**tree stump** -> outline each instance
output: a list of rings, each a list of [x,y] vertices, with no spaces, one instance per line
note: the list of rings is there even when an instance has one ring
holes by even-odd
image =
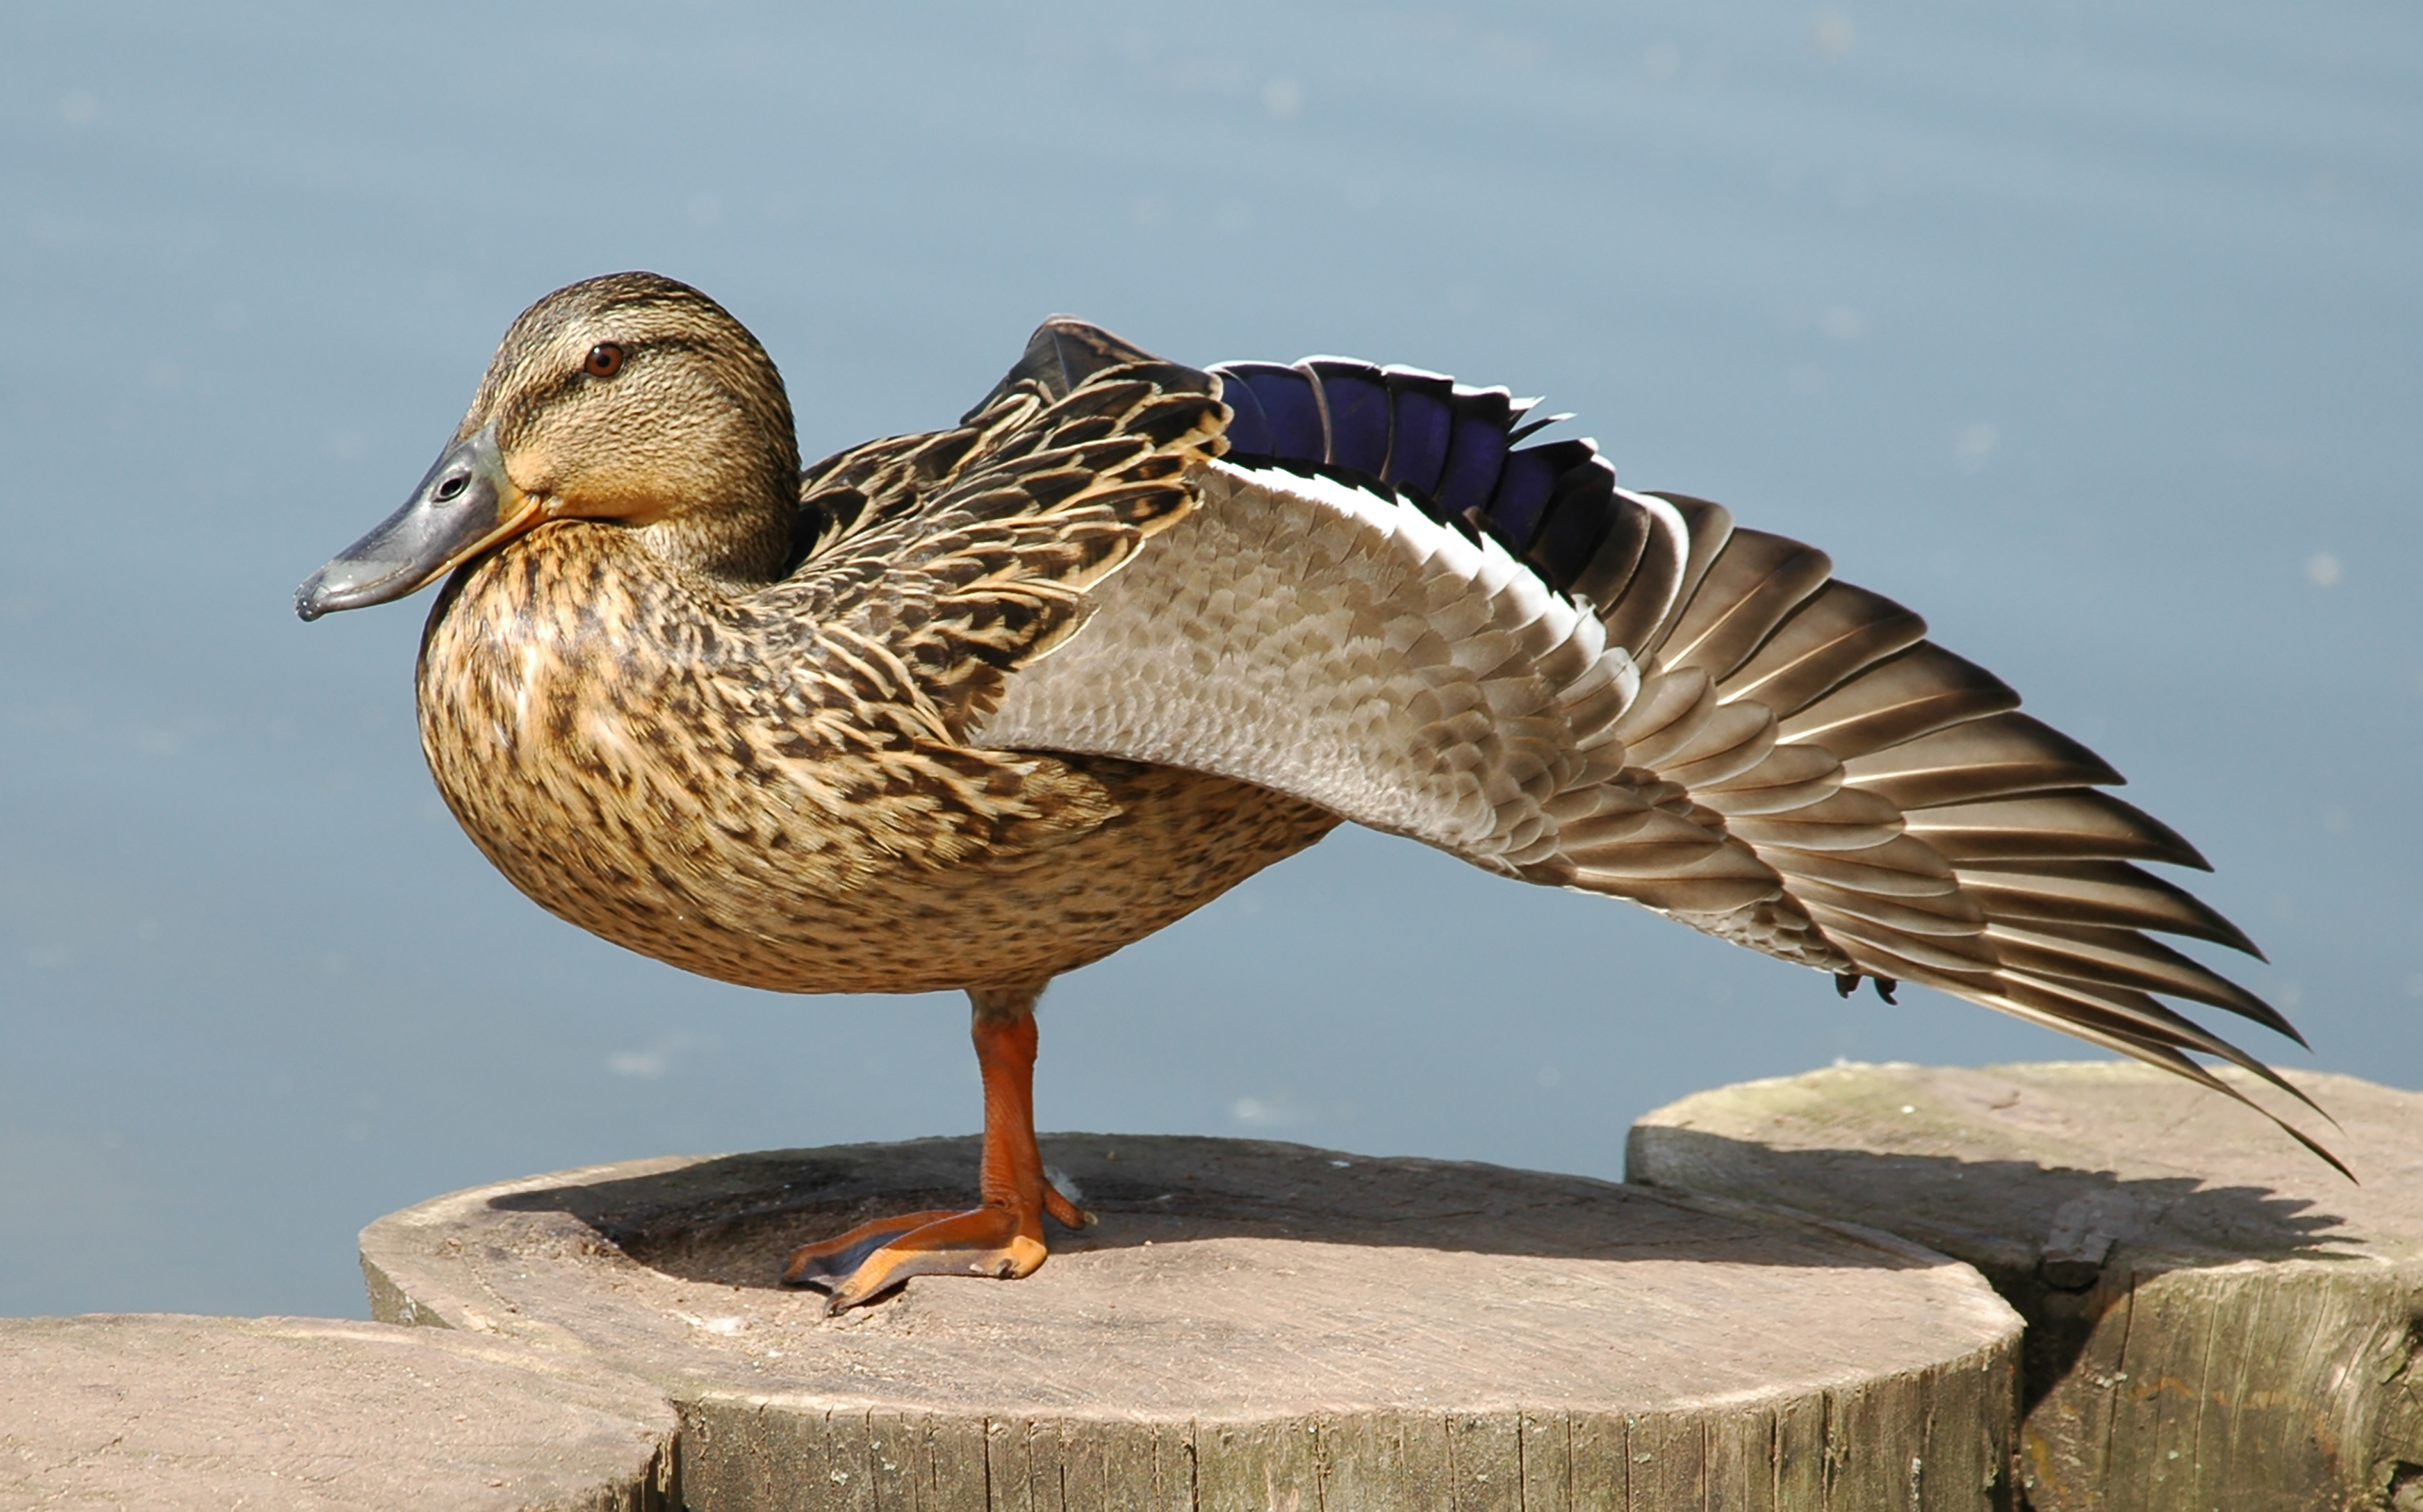
[[[827,1320],[818,1295],[775,1285],[787,1250],[879,1215],[967,1202],[978,1152],[970,1139],[610,1165],[457,1193],[381,1220],[363,1234],[363,1261],[377,1316],[504,1334],[591,1355],[659,1384],[681,1410],[684,1490],[696,1512],[771,1508],[1978,1508],[2007,1504],[2019,1321],[1970,1268],[1882,1234],[1574,1177],[1225,1140],[1062,1135],[1042,1142],[1102,1221],[1085,1234],[1054,1233],[1053,1258],[1025,1282],[921,1278],[886,1302]]]
[[[2029,1320],[2021,1478],[2036,1509],[2383,1508],[2423,1512],[2423,1096],[2328,1074],[2293,1079],[2344,1126],[2324,1139],[2364,1182],[2352,1186],[2248,1110],[2147,1067],[2097,1062],[1959,1069],[1857,1064],[1703,1092],[1648,1115],[1630,1135],[1628,1178],[1661,1188],[1781,1204],[1894,1232],[1974,1264]]]
[[[0,1506],[217,1512],[235,1507],[372,1512],[657,1512],[676,1507],[673,1410],[657,1391],[622,1374],[586,1369],[520,1346],[370,1323],[142,1315],[0,1320]]]

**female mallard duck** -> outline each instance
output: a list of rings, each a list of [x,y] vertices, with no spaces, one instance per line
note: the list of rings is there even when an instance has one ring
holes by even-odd
[[[535,303],[510,329],[452,442],[403,509],[303,585],[302,617],[401,598],[447,573],[418,663],[422,745],[440,790],[476,845],[544,907],[631,949],[719,979],[790,992],[967,991],[986,1094],[981,1206],[889,1219],[794,1253],[785,1273],[847,1309],[921,1273],[1028,1274],[1046,1257],[1041,1219],[1087,1220],[1045,1180],[1032,1128],[1033,1007],[1048,981],[1157,930],[1347,820],[1412,837],[1510,877],[1617,896],[1836,979],[1923,983],[2233,1091],[2182,1051],[2210,1052],[2288,1087],[2259,1062],[2155,1000],[2157,991],[2218,1006],[2294,1035],[2269,1005],[2139,930],[2255,947],[2215,910],[2132,862],[2205,863],[2174,831],[2098,789],[2120,778],[2086,748],[2021,713],[2003,682],[1929,642],[1917,614],[1832,577],[1828,558],[1694,498],[1624,491],[1588,440],[1514,446],[1541,425],[1503,391],[1339,359],[1185,369],[1068,319],[1044,324],[1015,369],[956,428],[873,442],[800,471],[784,385],[757,340],[711,299],[669,278],[631,273],[578,283]]]

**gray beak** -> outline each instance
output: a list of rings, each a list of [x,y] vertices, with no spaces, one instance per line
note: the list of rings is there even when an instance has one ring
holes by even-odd
[[[492,425],[447,449],[401,509],[314,574],[296,592],[295,610],[307,622],[330,612],[380,604],[406,596],[489,545],[529,525],[535,510],[506,475]]]

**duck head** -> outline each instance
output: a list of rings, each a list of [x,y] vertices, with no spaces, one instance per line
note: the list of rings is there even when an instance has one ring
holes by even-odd
[[[611,521],[673,565],[738,581],[766,581],[782,568],[797,509],[800,464],[791,411],[777,370],[754,338],[722,307],[693,288],[649,273],[626,273],[585,280],[551,293],[526,309],[506,334],[455,436],[402,508],[311,576],[296,592],[301,619],[400,599],[511,539],[556,520]]]

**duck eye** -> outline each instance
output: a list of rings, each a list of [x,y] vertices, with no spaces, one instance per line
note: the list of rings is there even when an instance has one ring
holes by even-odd
[[[609,342],[594,346],[588,354],[583,365],[583,370],[590,375],[601,378],[611,377],[621,370],[625,361],[625,350],[620,344]]]

